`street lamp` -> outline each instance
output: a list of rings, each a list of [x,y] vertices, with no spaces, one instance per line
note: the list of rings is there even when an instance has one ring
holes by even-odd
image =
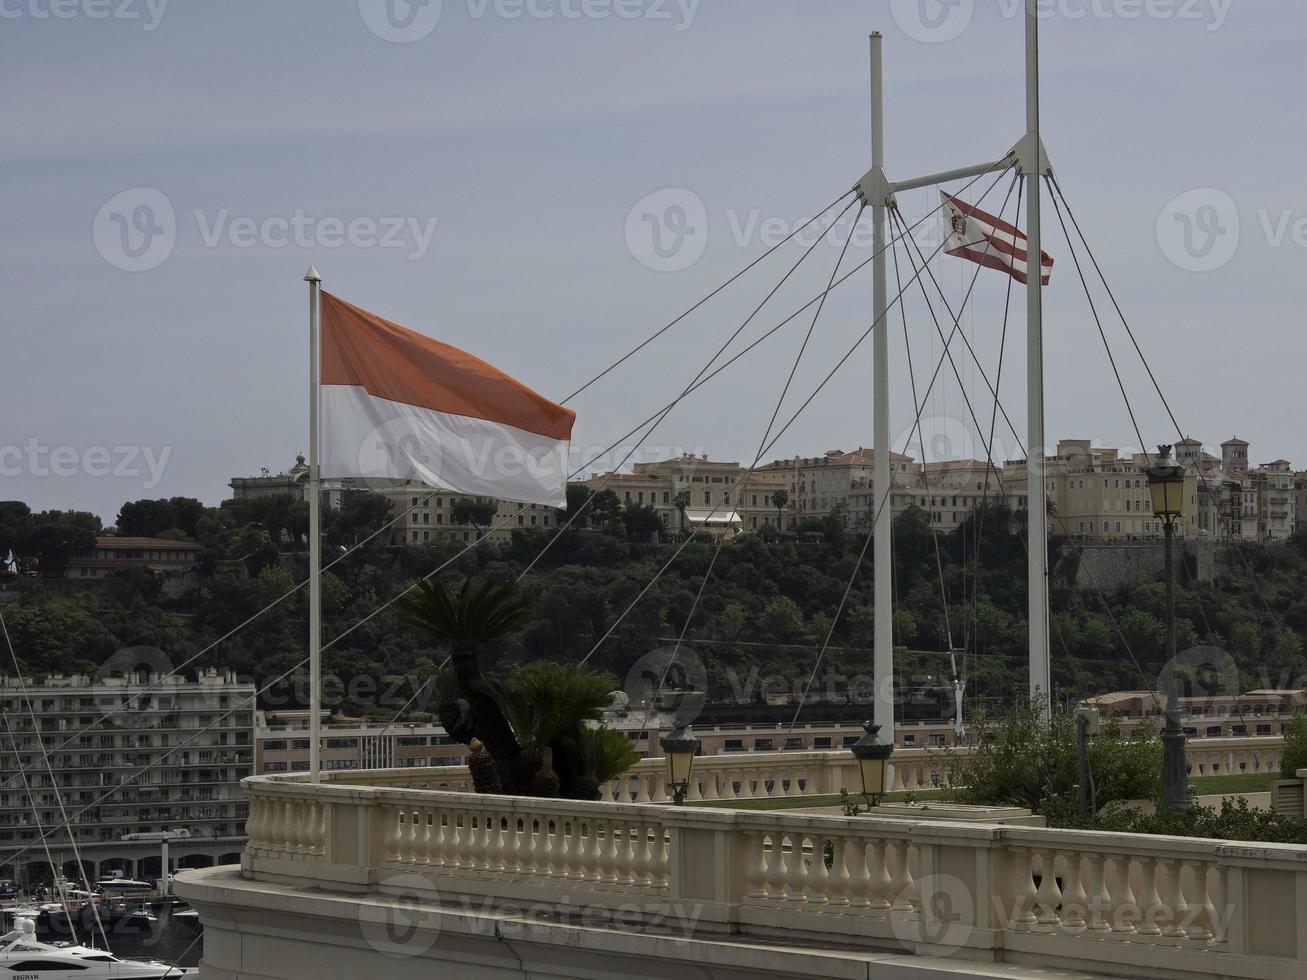
[[[701,746],[700,740],[692,736],[688,727],[679,726],[670,735],[660,738],[660,744],[665,756],[667,783],[673,794],[673,803],[678,806],[682,805],[689,791],[692,771],[695,757]]]
[[[877,806],[885,792],[888,770],[888,762],[893,750],[893,745],[881,741],[878,736],[880,726],[867,721],[864,725],[865,733],[851,746],[851,750],[858,763],[862,787],[862,794],[869,806]]]
[[[1184,466],[1171,460],[1171,445],[1160,445],[1158,449],[1158,457],[1147,473],[1154,515],[1163,522],[1164,535],[1167,617],[1167,661],[1166,720],[1163,732],[1162,802],[1167,809],[1184,810],[1190,807],[1185,751],[1186,737],[1179,723],[1178,682],[1176,674],[1176,647],[1174,601],[1173,539],[1175,522],[1182,512],[1185,471]]]

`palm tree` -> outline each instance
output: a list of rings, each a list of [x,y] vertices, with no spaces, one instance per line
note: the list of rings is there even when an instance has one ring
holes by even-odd
[[[688,491],[682,490],[677,493],[674,499],[674,504],[680,516],[680,530],[683,535],[686,529],[686,511],[691,501],[691,497]]]
[[[787,490],[783,489],[778,489],[771,494],[770,501],[778,512],[778,517],[777,526],[778,530],[783,529],[783,516],[784,510],[789,501],[789,494]]]
[[[530,619],[531,603],[513,583],[478,582],[469,577],[456,594],[441,583],[421,580],[413,592],[397,602],[402,622],[419,629],[449,646],[456,689],[446,686],[447,699],[439,707],[442,722],[450,735],[469,745],[473,738],[479,738],[499,769],[499,776],[505,792],[514,792],[521,751],[512,728],[494,697],[487,691],[478,658],[484,646],[520,631]],[[462,695],[463,704],[452,696],[456,690]],[[489,793],[491,788],[478,785],[478,790]]]

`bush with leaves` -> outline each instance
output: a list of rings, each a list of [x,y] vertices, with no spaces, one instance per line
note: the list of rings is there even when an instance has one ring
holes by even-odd
[[[1298,712],[1283,729],[1283,744],[1281,756],[1281,779],[1296,779],[1298,769],[1307,769],[1307,713]]]
[[[945,798],[966,804],[1022,806],[1050,818],[1050,822],[1078,809],[1078,762],[1074,714],[1057,708],[1046,719],[1033,701],[1024,698],[995,717],[975,717],[972,728],[981,735],[970,751],[931,750],[929,763],[944,775]],[[1127,737],[1114,717],[1104,721],[1101,734],[1089,740],[1088,753],[1095,808],[1114,801],[1154,798],[1160,790],[1161,744],[1151,726],[1136,726]]]

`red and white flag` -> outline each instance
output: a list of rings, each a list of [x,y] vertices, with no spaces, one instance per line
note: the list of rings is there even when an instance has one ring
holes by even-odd
[[[576,413],[547,399],[477,357],[371,314],[324,291],[321,295],[321,471],[323,476],[413,481],[462,493],[558,507],[565,507],[570,437]]]
[[[968,259],[987,267],[1007,272],[1020,283],[1027,284],[1027,238],[1021,231],[1001,219],[941,191],[943,202],[943,217],[946,234],[944,250],[947,254]],[[1048,285],[1054,261],[1046,252],[1040,251],[1041,284]]]

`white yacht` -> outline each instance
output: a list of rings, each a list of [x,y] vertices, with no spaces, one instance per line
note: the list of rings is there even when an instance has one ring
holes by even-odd
[[[43,943],[36,939],[35,923],[30,918],[17,918],[14,930],[0,937],[0,973],[17,978],[33,977],[42,980],[163,980],[197,975],[196,969],[176,967],[160,962],[121,959],[105,951],[76,945]]]

